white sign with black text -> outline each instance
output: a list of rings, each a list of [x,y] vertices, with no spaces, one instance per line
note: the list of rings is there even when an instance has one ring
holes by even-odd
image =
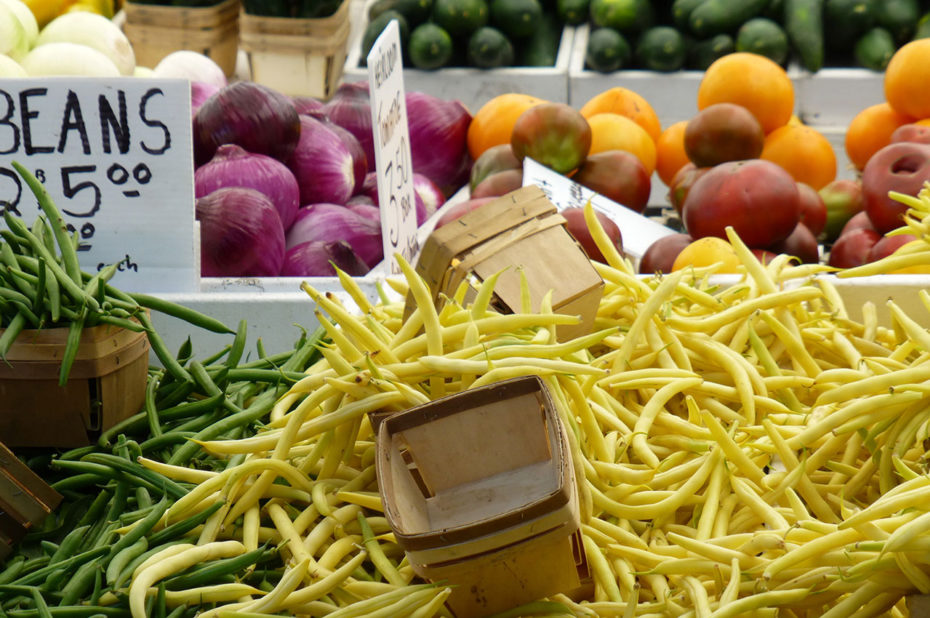
[[[15,160],[42,182],[69,226],[79,236],[79,258],[82,269],[92,273],[109,264],[119,264],[112,283],[128,291],[165,292],[196,291],[198,283],[199,252],[195,246],[193,174],[189,83],[185,80],[126,78],[46,78],[0,80],[0,211],[7,209],[31,226],[40,211],[30,190],[11,165]]]
[[[393,256],[400,252],[409,263],[413,264],[419,252],[412,164],[403,75],[402,51],[397,20],[392,20],[377,39],[367,57],[378,191],[385,262],[389,264],[391,273],[396,275],[401,271]]]
[[[574,207],[584,207],[590,198],[593,209],[602,213],[615,222],[621,231],[624,253],[632,257],[641,258],[650,245],[661,237],[677,233],[673,229],[658,223],[587,188],[527,157],[524,161],[523,186],[538,185],[558,210]]]

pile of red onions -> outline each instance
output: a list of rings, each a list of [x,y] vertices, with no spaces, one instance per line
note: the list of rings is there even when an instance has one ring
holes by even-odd
[[[219,277],[272,276],[333,276],[337,268],[353,276],[363,275],[383,259],[381,225],[367,83],[343,84],[328,103],[306,98],[294,99],[253,82],[237,82],[216,90],[200,86],[192,90],[197,216],[201,223],[202,275]],[[447,196],[465,183],[471,164],[464,139],[472,116],[459,102],[443,100],[420,93],[406,94],[418,225],[442,205]]]

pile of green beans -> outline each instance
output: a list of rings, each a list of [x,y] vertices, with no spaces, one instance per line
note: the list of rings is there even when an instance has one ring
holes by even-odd
[[[231,329],[220,321],[185,307],[149,295],[126,293],[108,283],[116,272],[117,264],[108,265],[94,274],[83,272],[78,263],[76,234],[70,234],[60,212],[41,183],[23,166],[14,161],[13,166],[22,177],[37,200],[41,213],[30,228],[9,210],[2,212],[6,228],[0,231],[0,357],[5,360],[10,348],[24,329],[69,328],[58,383],[65,385],[77,353],[82,330],[96,325],[107,324],[147,334],[152,349],[167,370],[184,382],[194,382],[194,378],[171,354],[153,327],[146,309],[162,312],[214,332],[233,333]]]
[[[151,556],[171,546],[196,542],[204,524],[220,505],[162,527],[157,525],[169,507],[195,487],[195,482],[179,482],[140,465],[136,459],[142,456],[191,468],[193,473],[236,466],[242,458],[218,458],[205,453],[194,440],[229,439],[254,435],[261,427],[273,404],[318,359],[323,330],[302,334],[291,350],[269,356],[259,343],[254,359],[246,358],[246,323],[242,321],[231,344],[209,356],[197,359],[189,338],[172,358],[192,379],[187,382],[166,369],[152,367],[149,372],[145,409],[103,432],[96,444],[56,454],[38,453],[26,462],[65,497],[60,507],[18,544],[14,552],[0,567],[0,616],[79,617],[88,616],[130,616],[127,588],[134,570]],[[200,599],[180,604],[173,600],[191,590],[242,586],[270,592],[286,570],[276,546],[267,545],[231,558],[218,558],[198,564],[159,583],[159,594],[147,599],[146,616],[176,618],[193,616],[213,605]]]

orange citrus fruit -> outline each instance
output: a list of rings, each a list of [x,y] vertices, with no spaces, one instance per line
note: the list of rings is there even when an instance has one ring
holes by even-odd
[[[493,98],[484,104],[473,117],[467,132],[467,145],[471,156],[474,161],[488,148],[501,144],[510,144],[513,127],[518,117],[529,108],[546,101],[529,95],[514,93],[506,93]]]
[[[581,114],[586,118],[603,113],[612,113],[621,115],[631,119],[645,129],[653,140],[658,140],[662,131],[660,121],[654,109],[645,98],[634,91],[623,87],[613,87],[591,98],[580,110]]]
[[[737,52],[723,56],[712,63],[705,72],[698,89],[697,104],[699,111],[715,103],[727,102],[742,105],[751,111],[761,123],[764,131],[768,133],[788,123],[794,112],[794,88],[791,80],[784,69],[769,58],[748,52]]]
[[[898,112],[915,118],[930,118],[930,39],[917,39],[902,46],[894,53],[885,70],[884,81],[884,93],[887,102]]]
[[[814,128],[802,125],[786,125],[768,134],[765,139],[761,159],[772,161],[788,171],[795,180],[809,185],[818,191],[836,178],[837,168],[836,156],[832,145],[826,137]]]
[[[675,175],[689,160],[684,147],[684,134],[688,123],[687,119],[675,123],[666,128],[656,141],[656,170],[662,182],[669,186]]]
[[[708,236],[693,241],[681,251],[673,262],[672,271],[680,270],[689,266],[704,267],[719,263],[721,267],[715,272],[722,273],[736,273],[740,272],[741,263],[732,245],[727,241],[721,238],[713,236]]]
[[[618,114],[608,113],[592,115],[587,119],[592,131],[592,141],[589,154],[612,150],[621,150],[630,152],[639,158],[650,177],[655,170],[657,155],[656,146],[649,134],[638,124],[629,118]]]
[[[855,115],[847,127],[845,139],[845,150],[850,161],[857,169],[862,170],[871,156],[883,147],[889,144],[892,133],[899,127],[912,121],[910,117],[900,113],[891,107],[886,101],[867,107]]]
[[[924,126],[930,126],[930,118],[925,118],[913,122],[916,124]]]

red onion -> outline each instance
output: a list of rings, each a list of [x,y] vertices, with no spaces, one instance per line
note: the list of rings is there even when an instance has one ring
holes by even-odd
[[[255,189],[267,196],[278,211],[284,230],[288,229],[294,220],[299,204],[299,189],[295,177],[287,167],[278,160],[265,155],[249,153],[237,145],[227,144],[219,147],[211,160],[195,171],[195,197],[202,197],[220,188],[235,186]]]
[[[366,218],[370,219],[380,224],[381,219],[380,210],[376,205],[364,203],[353,203],[350,199],[350,203],[346,207],[354,213]]]
[[[344,206],[328,203],[320,203],[300,208],[295,221],[286,235],[286,249],[305,242],[320,241],[346,241],[370,269],[383,260],[383,249],[380,223],[356,214]]]
[[[339,86],[331,99],[325,106],[323,110],[327,118],[334,123],[344,128],[355,136],[360,143],[365,153],[369,172],[375,170],[375,156],[370,104],[370,98],[367,82],[360,81],[351,83],[344,83]]]
[[[284,231],[276,208],[266,196],[253,189],[227,186],[196,200],[196,217],[200,222],[201,254],[201,275],[208,277],[255,277],[278,276],[285,255]]]
[[[306,114],[311,115],[322,114],[325,106],[325,103],[313,97],[292,97],[291,99],[296,111],[300,114]]]
[[[407,92],[406,103],[412,159],[412,166],[415,172],[425,175],[440,187],[446,187],[457,181],[461,171],[463,153],[466,153],[466,137],[472,116],[460,101],[448,101],[420,92]]]
[[[366,274],[370,269],[356,254],[348,243],[344,241],[329,242],[325,241],[314,241],[299,244],[287,251],[281,271],[281,276],[299,276],[303,277],[326,276],[336,276],[336,267],[352,276],[360,276]]]
[[[375,205],[380,205],[378,195],[377,180],[377,176],[376,172],[369,172],[365,177],[358,194],[367,196],[372,200]],[[417,225],[422,225],[431,213],[428,212],[424,200],[416,189],[416,185],[414,182],[414,199],[416,211]]]
[[[267,155],[285,162],[297,146],[301,128],[297,112],[288,97],[267,87],[248,81],[239,81],[224,87],[204,102],[194,117],[193,132],[195,163],[198,167],[210,159],[219,145],[234,143],[253,153]]]
[[[368,160],[363,148],[357,138],[347,130],[340,126],[328,120],[324,120],[324,124],[338,135],[346,145],[353,159],[354,182],[357,188],[363,181],[368,170]]]
[[[288,163],[297,180],[300,191],[301,204],[312,204],[322,202],[344,204],[355,192],[356,183],[353,156],[342,138],[321,121],[306,115],[300,115],[299,119],[301,128],[299,141]]]
[[[196,114],[199,109],[207,99],[220,90],[220,87],[210,83],[195,81],[190,82],[191,90],[191,110],[192,116]]]
[[[445,203],[446,198],[442,190],[431,180],[427,177],[418,173],[413,173],[413,183],[414,189],[423,202],[426,210],[427,216],[432,215],[441,206]]]

